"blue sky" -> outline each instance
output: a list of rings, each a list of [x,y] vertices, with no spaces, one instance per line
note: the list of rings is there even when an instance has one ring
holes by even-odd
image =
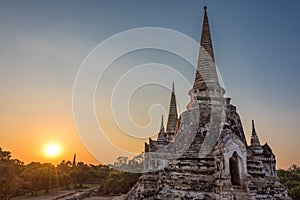
[[[68,128],[57,122],[66,120],[66,124],[72,124],[72,89],[77,70],[85,57],[97,44],[114,34],[133,28],[144,27],[162,27],[176,30],[185,34],[198,41],[200,36],[201,26],[203,18],[203,6],[207,5],[216,60],[228,93],[232,98],[232,103],[236,105],[241,116],[246,134],[250,134],[250,120],[255,119],[262,143],[267,141],[279,157],[280,166],[286,167],[294,162],[300,164],[300,157],[296,153],[287,158],[283,156],[292,151],[297,152],[297,145],[300,138],[299,130],[300,106],[300,92],[299,88],[300,62],[300,22],[300,4],[297,0],[283,1],[266,0],[262,1],[240,1],[236,0],[228,1],[179,1],[171,0],[159,1],[133,0],[69,1],[5,1],[1,0],[0,5],[0,88],[1,95],[0,135],[10,135],[15,138],[21,135],[25,138],[35,136],[38,131],[45,129],[65,129],[77,142],[75,128]],[[14,152],[21,150],[14,146],[13,139],[6,137],[0,145],[6,147]],[[33,122],[39,119],[46,121],[50,127],[42,127],[36,130],[32,130]]]

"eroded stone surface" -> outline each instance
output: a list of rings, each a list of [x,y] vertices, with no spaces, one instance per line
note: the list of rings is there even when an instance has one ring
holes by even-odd
[[[144,172],[135,185],[126,195],[126,199],[131,200],[145,199],[154,200],[172,199],[215,200],[269,200],[290,199],[286,188],[281,184],[276,176],[276,161],[275,156],[268,144],[261,145],[253,124],[253,130],[250,145],[247,144],[241,121],[234,105],[230,104],[230,98],[224,97],[225,91],[219,84],[217,77],[207,15],[205,7],[205,12],[201,40],[201,45],[194,86],[189,92],[191,98],[186,110],[180,115],[176,125],[173,119],[177,119],[177,113],[174,89],[171,96],[170,111],[167,132],[163,132],[165,128],[161,128],[157,142],[149,138],[149,144],[145,143],[145,159]]]
[[[192,109],[183,113],[177,130],[182,136],[175,139],[182,140],[188,134],[196,133],[194,139],[191,143],[190,147],[180,154],[171,154],[167,157],[162,150],[161,153],[149,152],[156,156],[156,160],[163,159],[169,164],[162,167],[154,166],[152,167],[160,170],[143,174],[136,185],[128,195],[126,199],[252,199],[289,199],[286,188],[282,186],[276,176],[276,172],[269,173],[274,169],[275,157],[269,146],[262,146],[263,151],[257,155],[252,149],[252,147],[245,144],[243,131],[239,116],[232,105],[226,105],[225,110],[226,116],[221,130],[216,142],[211,149],[208,154],[203,157],[199,153],[204,140],[203,137],[210,129],[208,123],[210,120],[208,109],[203,106],[198,106],[199,109]],[[233,170],[230,161],[233,157],[236,164],[236,170]],[[202,122],[196,125],[196,116],[200,116]],[[238,181],[234,184],[233,180],[233,176],[238,177]],[[172,143],[178,148],[180,143],[175,141]],[[177,150],[174,147],[173,151]]]

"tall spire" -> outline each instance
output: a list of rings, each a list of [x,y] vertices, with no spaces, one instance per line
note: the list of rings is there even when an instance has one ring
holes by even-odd
[[[194,84],[193,89],[201,89],[205,88],[212,83],[213,85],[217,85],[219,86],[218,78],[215,64],[215,60],[214,55],[212,43],[210,31],[208,18],[207,13],[207,8],[208,7],[204,6],[204,18],[203,22],[201,38],[199,54],[198,59],[197,69]]]
[[[175,90],[174,86],[174,82],[173,81],[171,97],[170,101],[169,112],[167,126],[166,132],[169,133],[175,133],[175,130],[178,119],[177,107],[176,102]]]
[[[156,140],[161,141],[166,141],[165,133],[164,124],[163,114],[161,118],[161,123],[160,130],[158,134],[158,139]]]
[[[76,153],[74,153],[72,166],[75,167],[76,165]]]
[[[251,146],[261,146],[260,143],[258,136],[255,129],[254,120],[252,120],[252,129],[251,142]]]

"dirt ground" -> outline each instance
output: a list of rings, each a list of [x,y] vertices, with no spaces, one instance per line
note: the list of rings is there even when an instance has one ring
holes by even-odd
[[[27,197],[17,198],[13,198],[13,200],[52,200],[56,198],[61,195],[63,194],[56,195],[58,194],[54,195],[45,195],[34,197]],[[92,197],[88,197],[83,200],[122,200],[124,199],[119,197],[121,196],[113,197],[107,197],[96,196]]]

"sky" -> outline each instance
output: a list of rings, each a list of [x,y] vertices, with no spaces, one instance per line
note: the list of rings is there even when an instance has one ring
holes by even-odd
[[[77,73],[85,59],[97,45],[115,34],[135,28],[158,27],[176,30],[199,42],[203,16],[203,6],[207,5],[216,63],[226,87],[227,95],[232,98],[232,104],[236,105],[243,124],[244,131],[248,142],[251,132],[251,119],[255,120],[256,127],[261,143],[268,143],[276,154],[278,168],[286,168],[295,163],[300,165],[299,143],[300,117],[300,69],[299,65],[300,25],[300,3],[296,0],[240,1],[236,0],[224,1],[169,0],[161,1],[131,0],[73,1],[12,1],[0,0],[0,7],[0,138],[0,147],[12,152],[13,156],[27,163],[33,161],[60,163],[61,159],[72,160],[73,154],[77,153],[77,159],[89,163],[99,162],[83,138],[89,133],[79,133],[74,115],[72,101],[73,89]],[[147,50],[131,52],[121,57],[110,65],[105,76],[101,79],[95,92],[95,111],[99,121],[104,120],[106,136],[115,145],[128,151],[136,153],[143,151],[144,142],[148,136],[132,140],[122,136],[123,133],[105,117],[110,108],[105,106],[112,94],[113,84],[122,79],[122,70],[128,71],[138,65],[156,62],[172,66],[182,66],[188,68],[189,63],[165,51]],[[162,79],[166,78],[170,83],[168,88],[151,85],[142,87],[143,92],[137,89],[128,103],[131,116],[134,122],[143,127],[148,124],[144,130],[154,137],[158,130],[161,113],[165,115],[169,101],[169,90],[172,84],[170,80],[174,79],[181,113],[188,102],[187,90],[178,84],[180,75],[157,70],[156,78]],[[44,147],[53,142],[61,146],[61,155],[51,158],[44,155]],[[103,147],[99,149],[107,155],[105,159],[113,161],[118,155]],[[187,77],[192,81],[195,75],[186,69]],[[131,80],[142,80],[141,75],[135,75]],[[122,98],[116,98],[116,105],[122,105]],[[157,104],[162,105],[149,112],[150,107]],[[149,64],[148,68],[155,69],[158,64]],[[125,122],[126,117],[121,115]]]

